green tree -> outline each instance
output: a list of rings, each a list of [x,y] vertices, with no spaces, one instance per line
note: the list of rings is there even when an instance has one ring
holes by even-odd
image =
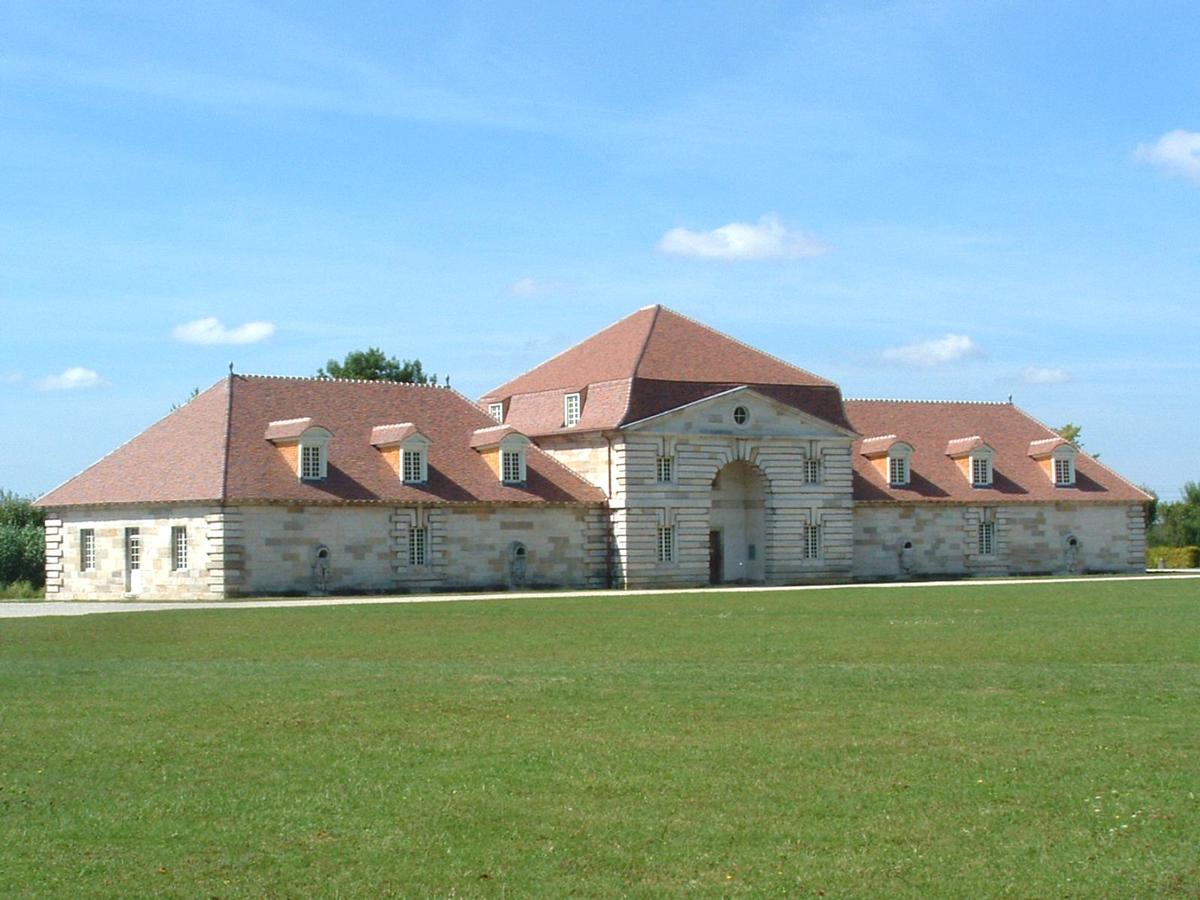
[[[44,583],[44,511],[33,506],[31,500],[0,488],[0,585],[26,580],[37,587]]]
[[[1083,430],[1081,426],[1069,422],[1059,428],[1055,429],[1057,434],[1080,450],[1084,449],[1084,444],[1080,439],[1080,435]],[[1088,454],[1095,459],[1099,459],[1100,454],[1092,452]]]
[[[316,373],[319,379],[348,379],[437,385],[438,375],[426,375],[420,360],[400,360],[393,356],[386,356],[380,348],[372,347],[364,351],[353,351],[347,354],[343,362],[331,359]]]
[[[1200,546],[1200,483],[1192,481],[1185,484],[1182,489],[1182,500],[1174,502],[1159,502],[1157,509],[1157,520],[1147,540],[1150,545],[1179,546]]]

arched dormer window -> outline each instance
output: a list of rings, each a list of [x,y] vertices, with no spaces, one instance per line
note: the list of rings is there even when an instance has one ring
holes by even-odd
[[[946,454],[954,460],[973,487],[990,487],[993,482],[993,465],[994,449],[978,435],[948,441]]]
[[[896,435],[891,434],[864,439],[860,452],[871,461],[875,468],[891,487],[909,486],[911,479],[911,459],[914,449],[912,445],[899,439]]]
[[[1075,485],[1076,477],[1076,469],[1075,465],[1078,452],[1074,445],[1061,438],[1048,438],[1031,442],[1028,453],[1030,457],[1038,461],[1044,472],[1056,487],[1071,487]]]
[[[498,479],[505,484],[524,484],[527,479],[527,449],[530,443],[529,438],[507,425],[476,429],[472,436],[471,445],[483,457]]]
[[[417,429],[413,423],[397,423],[390,425],[377,426],[372,430],[371,443],[382,452],[389,465],[404,484],[425,484],[428,480],[428,460],[431,441]]]
[[[290,467],[301,481],[319,481],[327,478],[328,464],[328,447],[332,434],[322,426],[313,423],[311,416],[293,419],[272,421],[268,426],[265,438],[276,446]]]

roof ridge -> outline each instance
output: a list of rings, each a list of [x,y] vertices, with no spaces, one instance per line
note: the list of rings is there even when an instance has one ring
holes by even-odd
[[[843,402],[850,403],[906,403],[936,405],[966,405],[989,406],[1012,406],[1012,402],[1006,401],[947,400],[918,399],[910,398],[893,398],[871,397],[862,398],[846,397]]]
[[[670,308],[659,305],[659,310],[665,310],[694,325],[732,342],[745,349],[768,358],[777,363],[801,373],[817,381],[822,385],[837,385],[811,371],[798,366],[760,348],[755,347],[738,338],[717,329],[698,320]],[[638,365],[642,360],[639,355]],[[635,376],[637,371],[635,366]]]
[[[659,317],[664,307],[660,304],[655,304],[642,309],[653,309],[654,313],[633,366],[633,371],[628,379],[621,379],[630,382],[630,388],[626,394],[624,407],[620,416],[617,420],[618,424],[624,424],[629,415],[633,400],[633,381],[640,377],[638,373]]]
[[[454,390],[446,385],[427,383],[400,382],[387,379],[357,379],[311,376],[279,375],[256,373],[237,373],[237,377],[248,379],[289,381],[302,381],[320,383],[363,384],[374,385],[388,385],[418,389]]]

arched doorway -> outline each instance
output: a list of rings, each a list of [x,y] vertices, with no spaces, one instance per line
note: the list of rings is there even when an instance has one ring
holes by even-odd
[[[736,461],[723,466],[712,482],[709,543],[710,553],[710,582],[715,584],[734,582],[760,582],[764,580],[765,520],[765,478],[758,468],[744,461]]]

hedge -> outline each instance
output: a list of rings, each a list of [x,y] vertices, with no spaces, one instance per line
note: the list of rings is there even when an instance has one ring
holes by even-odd
[[[1158,559],[1162,559],[1166,568],[1196,568],[1200,563],[1200,547],[1194,546],[1175,547],[1171,546],[1155,546],[1147,548],[1146,553],[1147,568],[1158,568]]]
[[[0,585],[23,581],[29,582],[36,587],[44,585],[44,534],[42,526],[34,524],[22,525],[0,524]]]

